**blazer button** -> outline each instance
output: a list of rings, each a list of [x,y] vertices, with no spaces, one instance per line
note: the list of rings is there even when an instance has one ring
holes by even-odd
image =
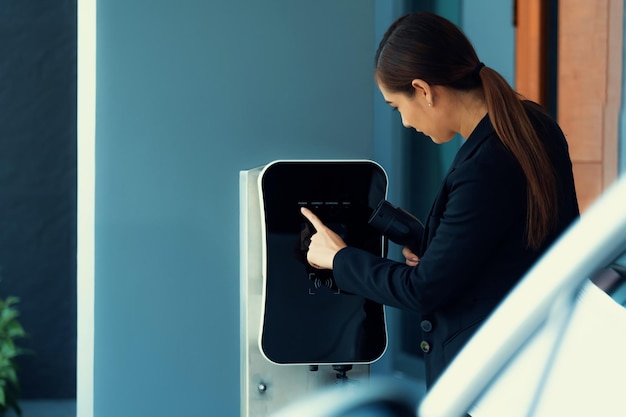
[[[432,329],[432,322],[431,322],[428,320],[424,320],[420,322],[420,326],[423,331],[426,332],[430,332]]]
[[[424,341],[421,341],[420,346],[421,350],[425,353],[428,353],[430,350],[430,344],[426,341],[422,340]]]

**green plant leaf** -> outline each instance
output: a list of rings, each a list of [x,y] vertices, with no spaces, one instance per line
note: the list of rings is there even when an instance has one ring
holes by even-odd
[[[7,324],[7,336],[10,338],[15,338],[24,337],[26,334],[21,324],[17,321],[13,321]]]
[[[18,379],[17,374],[15,368],[10,368],[6,374],[6,378],[5,379],[9,381],[14,387],[19,387]]]
[[[17,356],[32,352],[17,346],[14,339],[26,337],[26,333],[18,319],[19,315],[19,310],[13,306],[19,302],[19,298],[14,296],[10,296],[4,299],[0,299],[0,416],[4,416],[8,408],[12,408],[20,417],[22,412],[17,402],[20,392],[18,376],[18,365],[13,359]]]
[[[12,358],[16,356],[16,348],[14,342],[10,339],[8,339],[3,341],[2,345],[0,347],[0,354],[4,358],[8,358],[8,359]]]

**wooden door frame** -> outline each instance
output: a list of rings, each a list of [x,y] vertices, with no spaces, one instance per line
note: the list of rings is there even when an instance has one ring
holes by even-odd
[[[568,140],[580,206],[583,211],[618,177],[618,151],[619,115],[621,104],[623,56],[622,52],[624,0],[558,0],[557,70],[556,117]],[[548,27],[548,13],[550,0],[516,0],[515,6],[516,42],[515,87],[520,94],[545,106],[549,99],[547,94]]]
[[[547,15],[548,5],[548,0],[515,0],[514,5],[514,24],[516,28],[515,63],[515,87],[518,92],[527,98],[545,106],[547,101],[547,54],[548,36],[547,25],[548,19]]]

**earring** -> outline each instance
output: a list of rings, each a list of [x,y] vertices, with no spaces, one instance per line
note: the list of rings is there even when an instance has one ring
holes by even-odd
[[[428,102],[428,106],[431,107],[432,107],[432,103],[430,102]]]

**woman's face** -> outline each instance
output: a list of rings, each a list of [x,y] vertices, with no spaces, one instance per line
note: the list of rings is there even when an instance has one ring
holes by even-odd
[[[415,92],[411,97],[403,92],[391,92],[379,83],[378,86],[386,102],[392,107],[400,113],[403,125],[407,128],[412,128],[421,133],[429,137],[434,142],[438,144],[449,142],[453,138],[455,133],[446,128],[444,123],[439,122],[443,102],[438,98],[438,103],[433,104],[433,92],[430,86],[423,88],[414,82]]]

